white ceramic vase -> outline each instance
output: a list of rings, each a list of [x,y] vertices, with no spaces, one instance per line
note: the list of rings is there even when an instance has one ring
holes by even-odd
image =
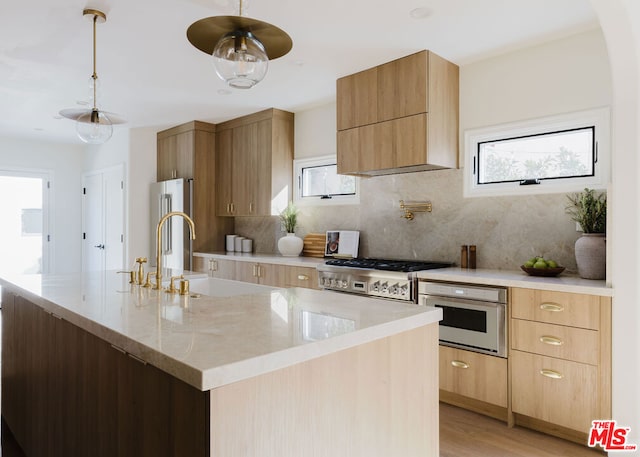
[[[578,271],[580,277],[586,279],[606,279],[606,243],[605,234],[597,233],[585,233],[575,242],[575,254]]]
[[[280,252],[283,256],[299,256],[303,249],[303,240],[295,235],[295,233],[287,233],[284,237],[280,238],[278,242],[278,248]]]

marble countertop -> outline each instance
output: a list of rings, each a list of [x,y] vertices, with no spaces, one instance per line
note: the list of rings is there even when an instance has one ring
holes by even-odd
[[[209,278],[190,279],[191,294],[186,296],[174,295],[129,284],[126,277],[113,271],[83,274],[6,276],[0,279],[1,284],[51,313],[76,325],[121,349],[204,391],[285,367],[425,325],[436,323],[442,318],[441,310],[351,295],[300,288],[280,289],[234,281]]]
[[[300,256],[286,257],[281,255],[261,253],[220,252],[204,253],[195,252],[194,256],[198,257],[221,258],[225,258],[233,260],[251,262],[260,262],[274,264],[279,264],[291,266],[308,267],[314,268],[319,264],[324,263],[326,259],[322,258]]]
[[[604,280],[588,280],[573,276],[563,274],[556,277],[538,277],[530,276],[521,271],[478,269],[464,269],[454,267],[450,268],[430,270],[418,272],[418,278],[424,280],[431,280],[511,287],[533,288],[543,290],[577,293],[605,296],[613,296],[613,289],[607,285]]]

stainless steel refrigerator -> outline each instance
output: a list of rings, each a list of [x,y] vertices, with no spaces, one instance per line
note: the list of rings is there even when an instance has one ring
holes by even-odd
[[[192,199],[193,179],[172,179],[151,184],[151,196],[150,213],[152,233],[150,250],[152,257],[149,261],[149,265],[155,267],[157,254],[156,237],[158,223],[165,214],[174,211],[181,211],[192,217]],[[192,242],[186,220],[181,217],[175,216],[168,219],[163,226],[162,235],[162,267],[183,270],[192,270]]]

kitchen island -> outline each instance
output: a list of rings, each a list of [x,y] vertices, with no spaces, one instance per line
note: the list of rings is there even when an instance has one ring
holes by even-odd
[[[8,277],[0,280],[2,287],[2,417],[28,456],[52,455],[185,456],[423,456],[438,456],[438,325],[442,311],[349,295],[298,288],[276,289],[208,278],[191,280],[192,294],[182,296],[130,285],[124,277],[111,271],[82,275]]]

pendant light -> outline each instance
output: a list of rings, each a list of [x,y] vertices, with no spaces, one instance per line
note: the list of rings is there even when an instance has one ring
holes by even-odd
[[[213,56],[215,69],[218,76],[230,86],[239,89],[248,89],[260,82],[266,74],[269,62],[288,53],[292,47],[292,41],[288,34],[277,27],[262,21],[242,16],[243,1],[239,0],[239,16],[215,16],[202,19],[192,24],[187,31],[187,37],[193,46],[206,53]]]
[[[86,143],[91,144],[102,144],[109,140],[113,132],[113,124],[125,123],[125,121],[112,114],[99,110],[97,99],[99,82],[96,67],[96,24],[106,22],[106,16],[103,12],[93,9],[84,9],[82,14],[86,17],[89,16],[93,23],[93,72],[90,78],[90,87],[92,103],[93,105],[91,109],[65,109],[60,111],[60,115],[66,118],[71,119],[76,121],[76,130],[79,138]]]

